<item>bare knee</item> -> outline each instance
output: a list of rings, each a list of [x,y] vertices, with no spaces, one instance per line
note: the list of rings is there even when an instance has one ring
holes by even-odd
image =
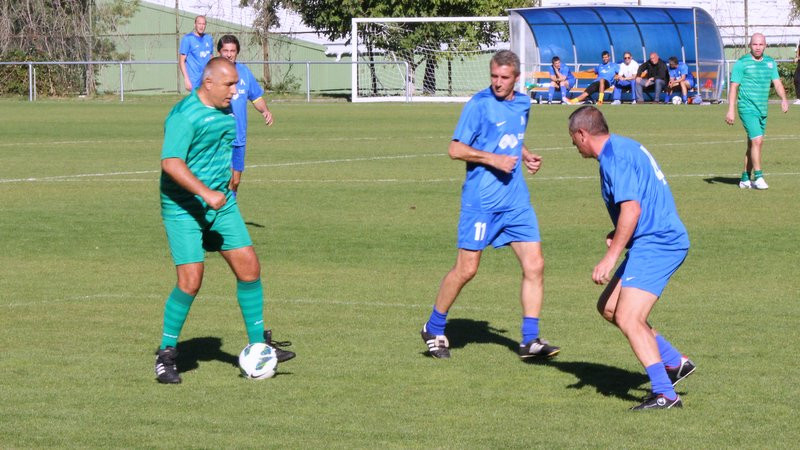
[[[199,263],[194,263],[192,264],[180,265],[176,267],[177,277],[177,287],[182,291],[193,296],[197,295],[201,287],[203,278],[204,268],[203,264]]]
[[[614,309],[609,306],[608,303],[601,298],[597,304],[597,310],[600,315],[606,320],[611,323],[615,323],[614,318]]]
[[[523,267],[523,278],[530,280],[539,280],[543,278],[544,268],[544,258],[539,255],[535,255],[527,258]]]

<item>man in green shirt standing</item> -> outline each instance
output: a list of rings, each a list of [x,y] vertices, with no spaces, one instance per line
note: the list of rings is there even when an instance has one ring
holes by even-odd
[[[177,273],[177,283],[167,299],[164,310],[163,331],[155,367],[158,382],[172,384],[181,382],[175,361],[178,337],[203,280],[205,251],[218,251],[230,266],[237,280],[237,296],[250,343],[271,341],[269,332],[264,331],[263,308],[263,290],[260,277],[260,264],[230,185],[232,144],[236,136],[236,122],[229,107],[239,80],[234,64],[222,57],[211,59],[203,71],[201,84],[188,96],[174,106],[165,120],[161,162],[161,211],[170,249]],[[278,362],[293,358],[294,353],[276,348]]]
[[[751,38],[749,46],[751,51],[739,59],[732,69],[729,92],[729,106],[725,121],[731,126],[735,120],[734,111],[738,108],[738,113],[747,134],[747,149],[745,154],[744,169],[739,185],[743,189],[767,189],[768,185],[763,178],[761,162],[761,152],[766,124],[770,83],[774,84],[776,92],[780,96],[782,112],[787,113],[789,107],[784,88],[778,74],[777,65],[774,59],[764,54],[766,43],[764,35],[756,32]],[[753,170],[752,182],[750,174]]]

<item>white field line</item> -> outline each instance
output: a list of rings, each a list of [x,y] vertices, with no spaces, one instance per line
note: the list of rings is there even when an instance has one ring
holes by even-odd
[[[362,162],[419,158],[436,157],[444,157],[445,153],[431,153],[427,154],[399,155],[355,158],[346,158],[267,164],[246,165],[247,168],[266,168],[334,164],[353,162]],[[72,181],[88,178],[102,178],[129,175],[158,174],[160,170],[143,170],[141,171],[133,171],[63,175],[44,177],[12,178],[0,178],[0,183]],[[743,143],[743,139],[736,140],[692,142],[670,142],[651,145],[650,148],[676,146],[705,145],[717,145]],[[451,179],[437,180],[410,180],[404,181],[391,179],[383,180],[365,180],[352,182],[431,182],[452,181]],[[567,176],[565,177],[543,177],[537,179],[544,180],[565,180],[592,179],[595,177]],[[565,147],[552,147],[532,148],[533,152],[571,150],[572,146]],[[301,180],[274,180],[274,182],[348,182],[348,180]],[[728,176],[732,174],[686,174],[684,175],[670,175],[674,177]],[[773,137],[767,140],[794,140],[800,138],[800,136],[795,135]],[[771,173],[765,175],[797,175],[794,173],[781,174]],[[153,181],[149,179],[144,180],[128,179],[127,181]]]
[[[342,306],[362,308],[375,308],[373,307],[408,309],[430,309],[430,304],[424,304],[389,302],[383,302],[366,299],[362,301],[301,298],[290,299],[286,298],[273,298],[265,297],[265,306],[268,310],[270,304],[304,304],[328,306]],[[19,301],[6,304],[0,304],[0,308],[37,307],[60,303],[73,303],[102,301],[112,299],[131,299],[164,300],[169,292],[165,291],[164,295],[148,294],[143,295],[126,293],[120,294],[103,293],[90,295],[72,296],[39,300]],[[459,304],[457,309],[480,311],[499,311],[506,309],[481,306]],[[230,296],[221,296],[205,295],[201,293],[199,297],[207,301],[230,302]]]

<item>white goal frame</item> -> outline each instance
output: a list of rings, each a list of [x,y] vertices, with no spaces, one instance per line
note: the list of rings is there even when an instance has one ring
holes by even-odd
[[[359,44],[358,25],[362,23],[406,23],[445,22],[509,22],[509,16],[490,16],[486,17],[422,17],[366,18],[351,18],[351,59],[352,63],[351,74],[351,102],[358,102],[466,102],[471,97],[423,96],[415,96],[409,83],[405,83],[406,93],[402,96],[391,96],[375,97],[359,96],[358,91],[358,66]],[[406,80],[409,79],[408,67],[406,64]],[[487,84],[488,82],[488,71],[487,73]]]

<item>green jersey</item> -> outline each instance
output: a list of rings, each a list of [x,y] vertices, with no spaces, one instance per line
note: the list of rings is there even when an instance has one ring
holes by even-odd
[[[174,106],[165,120],[161,159],[178,158],[184,161],[192,173],[210,189],[225,193],[230,203],[232,195],[228,188],[231,172],[232,143],[236,137],[236,122],[229,109],[222,110],[204,105],[195,91]],[[196,218],[205,216],[209,208],[201,198],[187,191],[176,183],[171,177],[162,171],[160,187],[161,195],[162,216],[174,218],[188,214]]]
[[[740,58],[735,64],[731,74],[731,83],[739,83],[738,96],[738,110],[740,114],[755,114],[766,116],[771,81],[779,78],[777,64],[771,57],[764,55],[760,61],[753,60],[752,54],[748,53]]]

